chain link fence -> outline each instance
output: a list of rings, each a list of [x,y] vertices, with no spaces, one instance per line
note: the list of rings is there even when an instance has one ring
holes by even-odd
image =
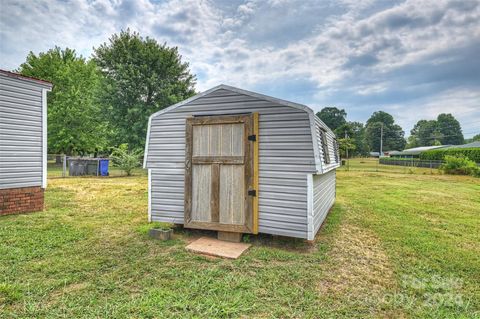
[[[444,162],[445,161],[437,160],[424,160],[412,158],[410,159],[403,158],[405,159],[385,158],[380,158],[378,163],[385,165],[392,165],[403,166],[412,167],[431,168],[429,169],[435,168],[439,168]]]
[[[110,158],[87,156],[80,157],[76,156],[67,156],[63,154],[47,154],[47,160],[48,178],[53,178],[86,177],[120,177],[128,175],[119,168],[114,165],[113,164]],[[147,171],[140,167],[141,163],[139,159],[139,167],[133,170],[133,175],[147,175]]]
[[[342,165],[339,169],[340,171],[375,172],[389,173],[408,174],[417,174],[421,175],[426,174],[440,174],[438,167],[440,163],[434,163],[434,161],[420,165],[416,165],[415,163],[404,161],[400,164],[396,165],[391,162],[386,163],[386,160],[370,157],[366,158],[358,158],[342,159]]]

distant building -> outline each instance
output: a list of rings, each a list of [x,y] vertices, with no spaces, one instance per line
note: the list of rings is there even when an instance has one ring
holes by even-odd
[[[386,157],[391,156],[389,155],[393,152],[398,152],[396,151],[383,151],[381,156],[380,157],[380,152],[371,152],[369,153],[370,157],[375,157],[377,158],[382,157]]]
[[[461,145],[455,145],[448,147],[451,148],[480,148],[480,141],[475,141],[470,143]]]
[[[439,146],[425,146],[407,149],[403,151],[393,151],[389,153],[390,157],[397,158],[419,158],[420,154],[426,151],[451,147],[451,145],[441,145]]]
[[[41,80],[23,76],[8,71],[0,70],[0,215],[43,210],[44,192],[47,181],[47,94],[52,88],[52,83]]]

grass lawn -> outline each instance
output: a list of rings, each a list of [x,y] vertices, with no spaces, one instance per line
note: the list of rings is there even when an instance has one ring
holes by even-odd
[[[254,247],[236,261],[209,258],[188,253],[183,247],[199,233],[178,230],[172,241],[160,242],[147,237],[147,179],[144,174],[131,177],[50,179],[46,195],[46,211],[39,213],[0,217],[0,318],[95,318],[244,317],[277,318],[387,317],[474,318],[480,315],[480,180],[470,177],[440,175],[428,169],[406,170],[402,167],[377,165],[372,160],[351,160],[349,172],[343,168],[338,171],[337,202],[312,246],[299,240],[263,237],[250,237]]]

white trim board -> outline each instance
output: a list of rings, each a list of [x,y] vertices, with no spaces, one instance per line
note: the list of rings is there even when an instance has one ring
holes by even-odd
[[[145,146],[143,163],[143,167],[144,169],[146,168],[148,152],[149,142],[150,138],[151,124],[152,116],[149,117],[147,130],[147,134]]]
[[[316,116],[312,111],[309,115],[310,129],[312,137],[312,146],[313,148],[315,165],[316,173],[321,174],[324,172],[318,144],[316,132],[316,124],[315,120]]]
[[[151,183],[152,177],[151,178],[152,173],[152,169],[148,169],[148,222],[151,222],[152,220],[151,216],[152,214],[152,193],[151,189],[152,187]]]
[[[313,196],[314,198],[313,179],[313,174],[307,174],[307,240],[314,240],[315,236],[314,221]]]
[[[49,89],[42,89],[42,180],[41,187],[46,190],[47,184],[47,173],[48,175],[47,166],[47,154],[48,150],[47,125],[48,112],[47,107],[47,92],[52,91]]]

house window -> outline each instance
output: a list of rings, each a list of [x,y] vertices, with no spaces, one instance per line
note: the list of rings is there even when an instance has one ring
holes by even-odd
[[[325,164],[329,164],[330,162],[330,156],[329,152],[327,139],[326,130],[322,129],[321,132],[322,147],[323,153],[323,159]]]

